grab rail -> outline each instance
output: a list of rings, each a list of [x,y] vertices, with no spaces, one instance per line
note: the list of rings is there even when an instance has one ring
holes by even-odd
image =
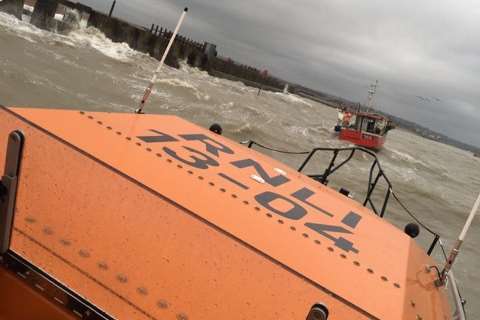
[[[366,154],[373,159],[369,172],[367,191],[365,198],[362,202],[363,206],[369,205],[376,215],[383,219],[391,196],[410,217],[434,237],[427,251],[427,255],[431,255],[437,244],[441,236],[418,219],[403,203],[394,191],[392,184],[383,169],[376,155],[373,151],[360,147],[345,147],[341,148],[323,147],[314,148],[310,151],[303,151],[295,152],[277,149],[265,146],[252,140],[248,140],[240,143],[247,145],[248,148],[257,147],[279,153],[295,155],[306,155],[306,157],[297,170],[299,172],[303,172],[306,167],[313,157],[318,152],[332,152],[333,154],[328,165],[325,169],[322,174],[309,174],[307,176],[325,185],[328,185],[328,178],[352,159],[356,152]],[[372,198],[373,193],[382,178],[387,185],[387,190],[385,195],[381,204],[381,209],[377,208]],[[335,163],[340,153],[347,153],[346,158],[336,165]]]

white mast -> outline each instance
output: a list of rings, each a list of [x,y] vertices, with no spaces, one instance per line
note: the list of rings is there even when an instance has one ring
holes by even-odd
[[[139,114],[143,113],[143,109],[146,102],[150,95],[157,78],[158,74],[161,70],[164,64],[164,62],[176,37],[181,25],[182,25],[183,21],[188,10],[188,8],[185,8],[181,16],[171,37],[166,49],[156,70],[149,84],[145,90],[143,97],[138,107],[134,112]]]

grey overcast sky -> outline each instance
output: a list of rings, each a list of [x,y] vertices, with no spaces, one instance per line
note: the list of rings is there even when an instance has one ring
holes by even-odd
[[[365,103],[368,85],[376,79],[380,81],[377,97],[377,107],[392,114],[411,120],[460,140],[480,147],[480,0],[303,0],[299,1],[273,0],[192,0],[178,1],[156,0],[118,0],[115,15],[148,27],[153,23],[173,29],[183,7],[188,6],[190,10],[181,33],[197,40],[216,43],[220,55],[265,69],[277,76],[338,96]],[[103,0],[79,0],[100,10],[108,11],[111,2]]]

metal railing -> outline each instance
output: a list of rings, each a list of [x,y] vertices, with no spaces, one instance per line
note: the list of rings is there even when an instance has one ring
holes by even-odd
[[[395,192],[391,182],[385,173],[376,155],[373,151],[360,147],[345,147],[341,148],[323,147],[319,147],[315,148],[310,151],[305,151],[295,152],[276,149],[266,146],[254,141],[250,140],[241,143],[247,145],[248,148],[257,147],[278,153],[294,155],[305,155],[306,157],[297,170],[303,173],[309,163],[311,162],[314,155],[320,152],[328,152],[332,153],[329,163],[322,173],[318,174],[305,174],[309,177],[325,185],[328,185],[328,178],[337,171],[351,161],[356,153],[361,153],[365,154],[371,158],[372,162],[369,169],[367,191],[365,197],[362,202],[363,206],[369,206],[379,217],[383,218],[386,212],[390,199],[393,198],[408,215],[425,230],[434,237],[427,251],[427,255],[431,255],[437,244],[441,236],[434,231],[417,218],[403,203]],[[380,205],[376,204],[372,198],[373,194],[381,180],[387,185],[386,192]],[[338,164],[334,163],[338,160],[341,153],[347,154]]]

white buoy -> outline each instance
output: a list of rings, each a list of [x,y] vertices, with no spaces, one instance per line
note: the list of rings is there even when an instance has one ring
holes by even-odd
[[[176,37],[186,15],[188,8],[185,8],[181,15],[171,38],[164,52],[160,62],[149,84],[145,90],[143,97],[138,107],[134,112],[139,114],[143,113],[143,109],[152,91],[155,82],[158,76],[158,74],[161,70],[164,64],[166,58]]]

